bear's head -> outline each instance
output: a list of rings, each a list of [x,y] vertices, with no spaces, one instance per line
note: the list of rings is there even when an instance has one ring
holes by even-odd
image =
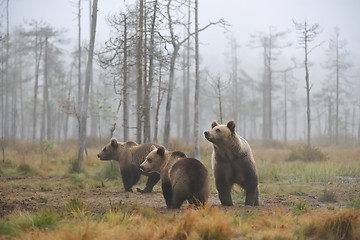
[[[121,144],[117,142],[118,141],[114,138],[111,139],[111,140],[103,149],[97,156],[100,160],[117,160],[118,158],[118,148],[119,148]]]
[[[160,173],[162,166],[166,159],[165,152],[165,148],[163,147],[156,148],[156,146],[152,145],[150,150],[152,151],[146,156],[144,161],[143,162],[140,166],[140,168],[143,172],[152,173],[150,172],[155,172]]]
[[[213,121],[211,125],[212,129],[209,131],[205,131],[204,134],[206,139],[211,142],[215,144],[221,142],[227,141],[227,140],[232,138],[235,134],[235,123],[234,121],[230,121],[226,124],[228,125],[219,124],[215,121]]]

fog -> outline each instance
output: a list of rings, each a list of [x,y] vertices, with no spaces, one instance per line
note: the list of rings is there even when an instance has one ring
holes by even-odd
[[[294,27],[294,21],[300,23],[319,24],[319,33],[311,44],[314,48],[309,55],[309,70],[311,89],[311,117],[312,129],[311,138],[325,144],[360,142],[360,30],[358,24],[360,20],[360,2],[356,0],[341,1],[337,0],[256,0],[252,1],[238,0],[199,0],[199,28],[223,18],[227,25],[216,24],[199,33],[200,69],[200,78],[199,137],[204,140],[202,133],[210,128],[211,121],[215,120],[225,122],[235,119],[239,134],[251,140],[264,140],[270,137],[263,132],[269,128],[273,130],[269,140],[283,142],[287,140],[305,142],[307,136],[305,76],[304,64],[304,50],[298,42],[300,34]],[[20,61],[15,52],[15,44],[22,44],[19,37],[15,37],[20,28],[28,32],[31,28],[28,23],[32,20],[43,21],[61,33],[62,43],[53,42],[62,54],[53,61],[59,61],[59,66],[55,63],[51,66],[60,77],[54,77],[53,81],[66,86],[72,77],[72,87],[71,99],[76,99],[76,85],[77,73],[69,71],[77,48],[78,34],[78,1],[19,0],[15,1],[9,0],[8,12],[10,41],[10,55],[6,56],[6,1],[1,1],[1,22],[0,26],[2,63],[2,138],[34,139],[32,114],[34,81],[34,57],[29,53],[24,54],[20,67],[13,67]],[[133,69],[129,70],[130,87],[129,94],[129,136],[125,139],[123,132],[123,104],[116,115],[120,94],[114,91],[114,80],[120,92],[123,80],[118,68],[101,68],[97,55],[94,59],[93,107],[98,113],[88,117],[94,122],[88,125],[88,136],[105,140],[110,138],[110,129],[118,117],[117,128],[113,135],[120,140],[137,140],[136,131],[136,73]],[[181,46],[176,65],[174,95],[172,99],[170,139],[191,143],[194,135],[194,79],[195,71],[194,50],[194,39],[190,38],[191,42],[190,83],[190,101],[185,107],[183,99],[184,85],[183,55],[186,44]],[[136,1],[123,1],[107,0],[99,2],[95,50],[98,53],[102,52],[110,38],[123,37],[106,19],[121,12],[136,8]],[[57,88],[53,85],[51,94],[53,108],[57,115],[53,116],[55,132],[48,137],[61,141],[67,138],[77,138],[77,118],[63,107],[60,100],[66,98],[56,91],[68,92],[63,88]],[[326,67],[333,56],[329,47],[330,40],[335,37],[335,29],[339,30],[339,39],[343,44],[340,51],[345,55],[341,61],[346,67],[341,68],[340,81],[338,117],[336,115],[334,86],[336,78],[333,67]],[[263,91],[269,65],[264,65],[264,50],[260,40],[280,33],[284,33],[274,41],[271,63],[271,97],[270,120],[264,121],[266,100]],[[86,65],[86,50],[89,43],[89,2],[84,0],[81,4],[81,40],[84,57],[83,72]],[[156,74],[151,100],[151,140],[154,134],[157,97],[157,84],[161,74]],[[159,111],[158,133],[159,143],[163,141],[165,118],[166,88]],[[35,139],[41,139],[40,115],[45,114],[42,110],[42,90],[39,90],[37,114],[39,118]],[[187,6],[183,5],[172,16],[187,25]],[[220,117],[218,95],[213,85],[218,78],[220,82],[222,94],[222,112]],[[169,69],[165,66],[161,73],[165,89],[169,76]],[[23,83],[22,88],[5,84],[15,79]],[[171,44],[155,46],[171,53]],[[186,30],[177,25],[177,32],[181,39]],[[283,70],[294,68],[286,74],[287,89],[284,88],[284,77]],[[64,130],[62,121],[69,116],[69,128]],[[191,30],[194,31],[194,13],[192,9],[191,16]],[[186,107],[190,111],[189,120],[183,118]],[[41,87],[44,67],[41,67],[39,83]],[[287,103],[287,121],[284,116],[285,102]],[[6,91],[11,91],[12,97],[5,98]],[[158,21],[166,22],[165,17],[159,17]],[[188,123],[189,129],[184,133],[184,127]],[[10,133],[5,129],[7,120]],[[166,29],[161,29],[163,34],[168,34]],[[7,57],[8,65],[7,71],[5,61]],[[17,122],[11,127],[10,121]],[[4,107],[8,100],[9,108]],[[16,87],[16,92],[10,89]],[[325,88],[328,83],[331,87]]]

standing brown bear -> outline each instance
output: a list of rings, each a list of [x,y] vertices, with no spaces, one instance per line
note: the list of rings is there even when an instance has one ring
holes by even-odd
[[[187,158],[184,153],[176,151],[173,152],[167,151],[162,147],[157,148],[152,146],[152,150],[145,159],[145,160],[139,167],[145,172],[155,172],[160,173],[160,179],[161,177],[163,195],[166,202],[167,208],[174,209],[180,208],[183,202],[187,200],[190,206],[197,208],[201,206],[204,206],[208,199],[209,193],[209,175],[207,170],[201,162],[193,158]]]
[[[146,187],[142,190],[137,187],[137,191],[143,193],[147,193],[151,192],[155,184],[159,181],[160,177],[159,173],[154,173],[148,174],[141,171],[139,167],[147,155],[151,151],[150,149],[153,144],[138,144],[134,142],[130,141],[123,143],[119,142],[113,138],[103,149],[97,156],[101,160],[116,160],[119,164],[124,187],[126,192],[131,192],[133,186],[139,181],[141,173],[148,176]]]
[[[233,204],[231,194],[232,185],[236,183],[241,186],[246,192],[246,196],[245,205],[259,205],[258,196],[258,178],[256,166],[251,149],[247,141],[235,132],[235,121],[230,121],[225,125],[219,124],[214,120],[211,125],[212,129],[209,131],[204,132],[205,138],[213,144],[212,166],[214,171],[215,181],[216,186],[222,206],[232,206]]]

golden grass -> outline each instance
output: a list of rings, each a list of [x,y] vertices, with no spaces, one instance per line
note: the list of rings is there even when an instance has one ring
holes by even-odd
[[[146,217],[137,212],[109,211],[99,220],[93,220],[89,217],[85,219],[66,217],[57,223],[57,227],[52,229],[31,227],[29,213],[21,213],[10,219],[15,220],[14,224],[20,224],[15,229],[23,229],[12,237],[15,239],[70,239],[75,240],[106,239],[172,239],[176,240],[191,239],[331,239],[343,239],[354,240],[360,238],[360,211],[352,209],[316,210],[299,215],[288,211],[282,207],[260,211],[259,209],[248,210],[244,209],[223,209],[208,206],[200,210],[188,209],[184,211],[172,211],[160,214],[154,212],[154,216]]]

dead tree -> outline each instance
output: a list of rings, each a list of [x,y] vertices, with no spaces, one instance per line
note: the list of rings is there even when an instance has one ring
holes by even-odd
[[[314,46],[309,45],[315,40],[317,36],[321,33],[319,24],[316,24],[309,26],[306,20],[302,23],[299,23],[293,20],[294,28],[299,32],[298,43],[300,47],[304,49],[304,54],[305,80],[307,112],[307,144],[310,148],[311,144],[311,122],[310,99],[310,93],[312,86],[310,83],[309,69],[308,64],[309,66],[309,55],[313,50],[321,45],[321,43]]]

